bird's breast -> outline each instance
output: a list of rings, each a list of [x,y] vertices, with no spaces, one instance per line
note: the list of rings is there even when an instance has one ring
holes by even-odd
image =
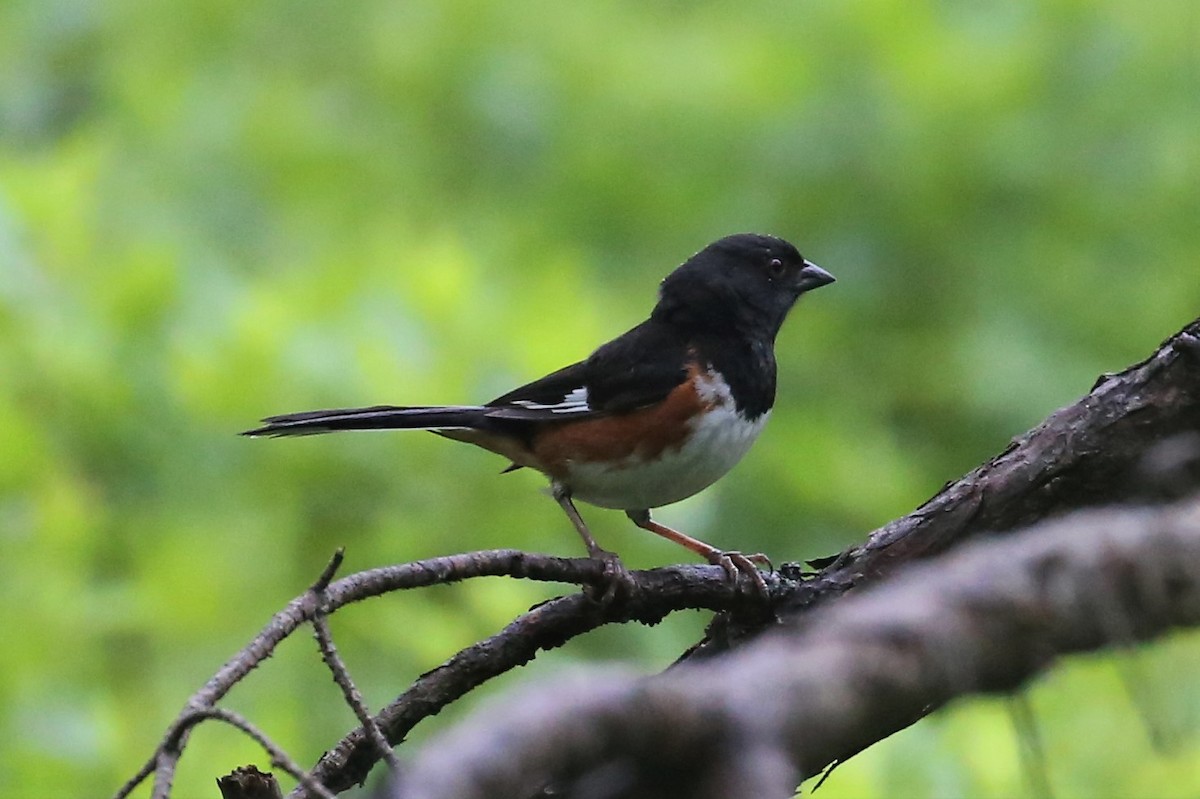
[[[706,488],[729,471],[749,450],[767,421],[769,411],[751,418],[739,411],[722,376],[708,371],[694,371],[691,379],[674,389],[663,402],[629,413],[571,423],[547,438],[536,454],[551,478],[569,488],[573,497],[600,507],[630,510],[654,508],[680,501]]]

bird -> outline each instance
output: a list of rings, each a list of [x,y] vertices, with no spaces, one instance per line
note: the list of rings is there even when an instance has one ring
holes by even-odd
[[[630,579],[618,556],[597,544],[574,501],[623,512],[637,526],[683,546],[712,564],[721,566],[735,585],[746,574],[764,594],[766,587],[755,563],[769,562],[763,556],[723,550],[653,520],[650,511],[683,500],[707,488],[736,465],[756,441],[771,413],[778,383],[774,340],[799,297],[836,279],[831,274],[803,257],[792,243],[772,235],[743,233],[723,237],[695,253],[663,279],[648,319],[596,349],[589,356],[480,405],[375,406],[308,411],[267,417],[245,437],[285,437],[353,430],[421,429],[489,450],[511,461],[505,472],[530,467],[549,478],[550,492],[580,535],[590,557],[600,561],[613,584]]]

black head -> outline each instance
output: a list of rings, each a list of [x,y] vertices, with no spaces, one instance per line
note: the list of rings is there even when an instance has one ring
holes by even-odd
[[[716,241],[694,255],[664,279],[652,318],[703,330],[738,332],[773,340],[791,308],[803,293],[835,281],[833,276],[803,258],[793,245],[782,239],[762,234],[736,234]]]

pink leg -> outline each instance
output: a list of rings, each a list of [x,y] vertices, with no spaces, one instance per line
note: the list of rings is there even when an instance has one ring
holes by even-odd
[[[725,552],[704,542],[652,520],[649,510],[626,511],[627,515],[637,526],[681,545],[704,558],[711,564],[722,566],[732,582],[737,585],[739,572],[750,578],[759,594],[764,598],[768,598],[768,590],[765,582],[754,563],[771,567],[769,559],[761,553],[746,555],[739,552]]]

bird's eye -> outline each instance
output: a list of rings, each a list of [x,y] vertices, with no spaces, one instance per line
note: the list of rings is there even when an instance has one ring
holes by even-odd
[[[767,270],[770,276],[774,278],[777,278],[782,276],[784,272],[784,266],[781,260],[777,258],[772,258],[767,265]]]

